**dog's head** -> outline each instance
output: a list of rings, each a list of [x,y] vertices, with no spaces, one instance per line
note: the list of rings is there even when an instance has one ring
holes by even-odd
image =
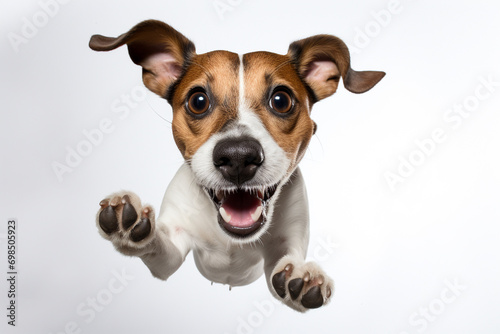
[[[314,103],[331,95],[336,91],[341,77],[346,89],[355,93],[363,93],[372,88],[386,73],[375,71],[355,71],[351,69],[348,48],[339,38],[328,35],[317,35],[292,43],[286,56],[262,51],[240,55],[225,51],[215,51],[198,55],[192,42],[170,26],[160,21],[149,20],[143,22],[116,38],[94,35],[90,41],[90,47],[97,51],[109,51],[126,44],[132,61],[143,68],[143,83],[152,91],[167,100],[173,108],[172,128],[175,141],[181,153],[193,170],[197,183],[205,189],[218,211],[218,221],[222,229],[233,238],[245,242],[257,240],[267,229],[279,191],[289,178],[304,155],[309,142],[316,130],[316,125],[309,116]]]

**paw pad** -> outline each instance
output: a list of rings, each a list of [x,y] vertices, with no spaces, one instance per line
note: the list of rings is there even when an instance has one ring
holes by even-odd
[[[274,275],[272,279],[272,283],[274,288],[276,292],[281,298],[285,298],[286,296],[286,281],[289,276],[289,274],[287,278],[287,274],[291,271],[292,267],[291,265],[287,265],[284,270]]]
[[[313,308],[317,308],[323,305],[323,297],[319,286],[314,286],[307,291],[302,298],[301,302],[304,307],[312,309]]]
[[[106,206],[101,212],[99,216],[99,222],[101,227],[106,234],[110,234],[118,230],[118,222],[115,211],[112,206]]]
[[[138,242],[144,239],[150,234],[151,230],[151,225],[150,221],[147,217],[143,217],[135,226],[132,230],[130,235],[131,239],[135,242]]]
[[[292,299],[292,300],[296,300],[302,291],[304,284],[304,283],[303,279],[299,278],[295,278],[297,279],[290,280],[288,287],[289,289],[290,295]]]
[[[122,200],[123,207],[122,216],[122,225],[124,229],[128,230],[137,220],[138,216],[136,211],[132,204],[130,203],[130,199],[128,195],[125,195]]]

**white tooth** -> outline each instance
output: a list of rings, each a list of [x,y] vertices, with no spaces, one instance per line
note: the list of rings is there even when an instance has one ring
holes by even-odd
[[[263,210],[262,206],[258,206],[260,207],[257,207],[253,214],[252,213],[251,217],[254,222],[257,222],[261,215]]]
[[[258,197],[261,199],[265,198],[264,197],[265,191],[265,187],[262,187],[262,189],[258,191]]]
[[[224,220],[225,222],[229,223],[231,219],[231,215],[229,215],[223,207],[220,207],[219,212],[221,216]]]

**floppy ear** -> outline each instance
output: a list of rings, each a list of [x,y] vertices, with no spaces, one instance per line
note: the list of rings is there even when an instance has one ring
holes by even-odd
[[[342,77],[345,88],[354,93],[363,93],[369,90],[383,78],[386,73],[378,71],[356,71],[350,68],[350,57],[348,49],[344,42],[335,36],[327,35],[318,35],[297,41],[291,44],[289,48],[288,55],[294,62],[297,70],[302,79],[308,84],[318,101],[331,95],[336,91],[340,77]]]
[[[190,59],[195,53],[195,47],[193,43],[177,31],[170,26],[160,21],[152,20],[148,20],[140,23],[135,26],[126,33],[114,38],[97,35],[92,36],[89,43],[90,48],[96,51],[111,51],[127,43],[128,50],[130,57],[135,64],[142,66],[143,70],[143,82],[147,88],[165,99],[169,89],[175,81],[179,78]]]

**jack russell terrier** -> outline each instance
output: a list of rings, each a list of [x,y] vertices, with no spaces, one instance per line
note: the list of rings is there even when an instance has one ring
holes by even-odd
[[[356,71],[351,68],[348,48],[339,38],[329,35],[317,35],[292,43],[286,56],[263,51],[240,55],[226,51],[215,51],[198,55],[192,42],[170,26],[160,21],[148,20],[138,24],[129,31],[115,38],[93,35],[89,44],[94,51],[109,51],[126,44],[132,61],[142,67],[142,78],[146,87],[168,101],[173,110],[172,130],[175,142],[185,160],[168,187],[157,218],[151,206],[143,204],[137,195],[128,191],[117,192],[101,201],[96,220],[100,234],[122,254],[140,257],[155,277],[165,280],[180,267],[188,253],[192,250],[198,270],[210,281],[236,286],[246,285],[256,280],[264,273],[269,289],[274,296],[293,309],[303,312],[327,304],[333,292],[333,282],[316,263],[305,261],[309,238],[309,218],[306,188],[298,166],[317,127],[310,117],[313,103],[334,94],[342,77],[345,88],[354,93],[365,93],[381,80],[386,73],[377,71]]]

